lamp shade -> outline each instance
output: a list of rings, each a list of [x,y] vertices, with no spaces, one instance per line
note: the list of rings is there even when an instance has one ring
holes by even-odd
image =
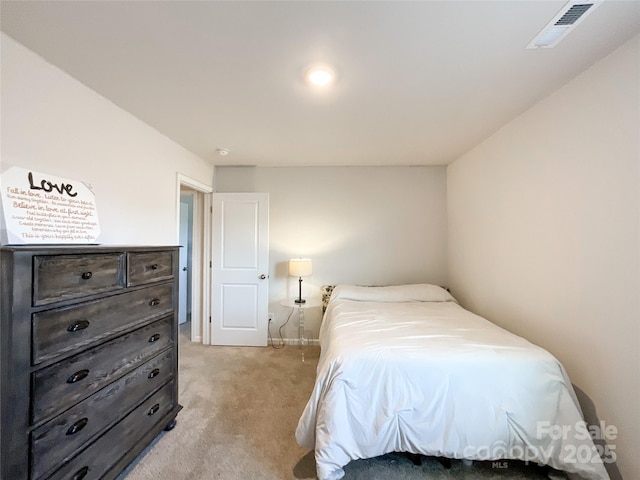
[[[312,274],[312,261],[307,258],[299,258],[297,259],[291,259],[289,262],[289,275],[298,277],[307,276]]]

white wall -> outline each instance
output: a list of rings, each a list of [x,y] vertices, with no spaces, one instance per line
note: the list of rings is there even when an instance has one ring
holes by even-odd
[[[298,279],[288,276],[288,259],[298,257],[310,257],[313,262],[313,275],[303,280],[303,297],[319,297],[322,284],[350,283],[372,285],[428,282],[446,284],[446,167],[339,167],[241,168],[217,167],[216,172],[216,192],[245,191],[268,192],[270,197],[270,311],[276,313],[273,332],[286,318],[288,310],[280,306],[279,301],[287,297],[297,297]],[[321,313],[307,311],[305,324],[313,331],[313,338],[317,338]],[[293,319],[283,330],[285,338],[297,338]]]
[[[176,223],[178,198],[177,174],[181,173],[207,185],[213,185],[213,167],[50,64],[3,33],[1,39],[1,121],[2,141],[0,155],[2,172],[13,165],[85,182],[93,187],[101,227],[100,244],[176,244],[178,240]]]
[[[640,435],[640,237],[639,233],[640,213],[640,40],[636,37],[512,122],[447,168],[449,232],[449,274],[453,293],[464,306],[550,350],[565,365],[574,384],[594,402],[596,416],[620,430],[618,438],[608,442],[616,447],[620,471],[626,479],[640,478],[638,450]],[[612,478],[620,477],[613,467]]]

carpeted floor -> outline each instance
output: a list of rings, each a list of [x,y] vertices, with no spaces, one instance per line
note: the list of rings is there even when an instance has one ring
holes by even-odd
[[[213,347],[189,342],[185,331],[181,333],[179,364],[179,400],[184,408],[178,415],[176,428],[169,432],[163,432],[120,476],[117,480],[186,480],[213,479],[236,480],[271,480],[316,479],[314,453],[300,447],[295,443],[294,430],[313,386],[319,351],[318,347],[307,347],[303,363],[297,346],[287,346],[282,349],[238,347]],[[423,457],[421,465],[416,465],[408,458],[399,454],[389,454],[378,458],[354,461],[345,467],[345,480],[434,480],[439,479],[498,480],[546,479],[547,475],[539,468],[509,461],[506,468],[494,468],[490,462],[475,462],[471,467],[454,460],[450,469],[445,468],[437,459]]]

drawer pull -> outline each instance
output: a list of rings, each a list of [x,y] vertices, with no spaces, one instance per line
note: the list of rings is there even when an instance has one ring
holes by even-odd
[[[156,306],[160,304],[160,299],[158,298],[154,298],[148,302],[149,306]]]
[[[89,466],[84,466],[84,467],[77,471],[71,478],[71,480],[82,480],[87,474],[89,470]]]
[[[89,370],[87,369],[83,369],[70,375],[67,380],[67,383],[72,384],[77,382],[83,379],[89,374]]]
[[[149,416],[151,416],[153,415],[159,410],[160,406],[159,404],[154,404],[156,405],[152,406],[148,413]]]
[[[92,277],[92,272],[90,271],[86,272],[83,272],[81,276],[82,279],[87,280],[91,279]]]
[[[158,268],[158,264],[153,264],[149,267],[153,270],[157,270]]]
[[[160,372],[161,371],[157,368],[155,368],[148,374],[148,378],[151,379],[157,376]]]
[[[89,419],[85,417],[79,420],[75,423],[67,430],[66,435],[73,435],[77,433],[83,429],[87,424]]]
[[[151,343],[155,342],[160,339],[160,334],[157,334],[157,333],[153,335],[148,339],[149,343]]]
[[[74,324],[68,326],[67,331],[72,333],[75,332],[86,329],[89,326],[90,322],[85,320],[80,320],[82,321],[79,321]]]

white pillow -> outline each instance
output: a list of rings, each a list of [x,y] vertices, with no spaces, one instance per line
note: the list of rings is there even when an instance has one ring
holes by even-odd
[[[331,300],[342,299],[358,301],[391,302],[444,302],[451,301],[456,302],[455,298],[446,290],[440,286],[429,284],[413,284],[411,285],[385,286],[379,287],[371,287],[348,285],[339,285],[335,287],[331,296]]]

